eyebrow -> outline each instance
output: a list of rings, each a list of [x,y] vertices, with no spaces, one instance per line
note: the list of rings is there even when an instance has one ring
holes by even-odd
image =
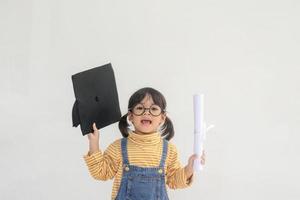
[[[144,106],[145,103],[140,102],[140,104],[143,104]],[[150,105],[154,105],[155,104],[156,105],[154,102]]]

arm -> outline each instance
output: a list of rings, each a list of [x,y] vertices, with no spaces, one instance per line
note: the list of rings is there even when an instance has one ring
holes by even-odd
[[[92,177],[96,179],[97,180],[105,180],[112,179],[115,175],[116,174],[120,164],[120,140],[117,140],[108,147],[104,152],[103,154],[101,150],[100,150],[90,153],[90,152],[86,155],[84,157],[85,162]]]
[[[168,151],[167,168],[167,185],[172,189],[185,188],[191,185],[192,183],[193,177],[193,173],[191,173],[187,167],[182,167],[180,162],[179,159],[178,153],[176,148],[173,144],[169,143]]]
[[[88,154],[84,156],[84,159],[90,173],[92,177],[98,180],[105,180],[112,179],[115,175],[117,172],[120,162],[121,158],[120,153],[120,140],[118,140],[113,143],[102,153],[102,152],[99,148],[99,132],[94,123],[93,126],[94,132],[89,134],[88,133],[89,145],[89,150]]]

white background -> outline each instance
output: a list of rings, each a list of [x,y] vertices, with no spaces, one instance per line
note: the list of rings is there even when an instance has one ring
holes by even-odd
[[[110,199],[112,181],[103,182],[94,180],[89,174],[82,157],[88,151],[88,139],[81,135],[80,128],[73,128],[71,114],[74,98],[71,75],[87,69],[111,62],[114,68],[122,113],[125,114],[129,97],[139,88],[147,86],[154,87],[163,93],[167,99],[169,115],[175,125],[175,136],[172,141],[178,148],[183,166],[192,153],[193,127],[192,94],[205,93],[205,117],[208,124],[216,124],[214,130],[208,134],[205,146],[207,157],[205,171],[197,175],[192,187],[181,190],[169,190],[170,199],[235,200],[263,200],[267,199],[278,200],[284,199],[295,200],[300,198],[299,184],[300,172],[299,142],[300,124],[300,59],[300,2],[295,0],[255,0],[249,1],[227,0],[196,1],[160,0],[111,1],[37,0],[0,0],[0,119],[1,123],[0,146],[0,200],[26,199],[31,200],[70,199],[74,200],[93,199]],[[121,136],[116,123],[101,130],[100,144],[102,150]]]

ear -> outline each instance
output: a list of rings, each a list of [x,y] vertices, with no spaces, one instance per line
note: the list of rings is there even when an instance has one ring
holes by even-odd
[[[131,112],[129,110],[128,112],[128,119],[131,123],[132,121],[132,117],[133,117]]]
[[[160,125],[164,124],[167,116],[166,117],[166,113],[165,113],[161,115],[161,120]]]

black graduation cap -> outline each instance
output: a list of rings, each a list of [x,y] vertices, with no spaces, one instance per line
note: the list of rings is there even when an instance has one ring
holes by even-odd
[[[108,64],[98,67],[93,68],[73,75],[72,76],[73,87],[74,91],[76,100],[73,106],[72,113],[73,127],[76,127],[80,124],[81,129],[83,136],[93,131],[92,125],[94,121],[99,129],[109,125],[116,122],[120,120],[121,115],[116,84],[114,74],[111,63]]]

